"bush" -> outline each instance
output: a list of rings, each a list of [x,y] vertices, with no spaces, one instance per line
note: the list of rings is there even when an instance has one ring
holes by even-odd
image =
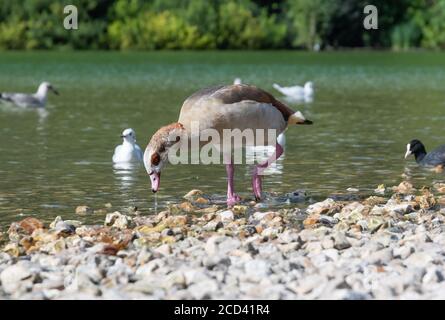
[[[316,43],[326,47],[383,47],[401,50],[419,46],[430,49],[445,48],[445,0],[402,0],[394,1],[376,0],[372,2],[379,10],[379,30],[368,31],[363,28],[363,8],[370,1],[364,0],[285,0],[274,2],[262,0],[21,0],[1,0],[0,13],[0,49],[49,49],[60,48],[83,49],[153,50],[162,49],[256,49],[301,48],[312,49]],[[79,10],[79,30],[64,30],[63,25],[63,7],[68,4],[76,5]]]

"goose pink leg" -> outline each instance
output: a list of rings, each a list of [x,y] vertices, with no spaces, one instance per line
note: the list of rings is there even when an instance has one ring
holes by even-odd
[[[262,187],[261,176],[263,171],[271,164],[279,158],[282,154],[284,150],[282,146],[280,144],[276,143],[276,148],[274,154],[265,162],[257,165],[254,169],[252,179],[252,186],[256,201],[262,200],[261,199],[262,191]]]
[[[234,205],[241,200],[239,196],[235,194],[234,189],[234,165],[231,163],[228,164],[226,164],[226,170],[228,178],[227,199],[227,205],[230,207]]]

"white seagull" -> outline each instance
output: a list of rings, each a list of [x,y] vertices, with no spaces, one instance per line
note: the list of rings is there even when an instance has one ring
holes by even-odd
[[[274,82],[273,86],[276,90],[280,92],[284,95],[288,97],[306,99],[304,98],[312,97],[314,93],[314,88],[313,84],[311,81],[307,82],[306,82],[304,86],[297,86],[299,85],[288,87],[282,87]]]
[[[123,138],[123,143],[115,148],[114,154],[112,158],[114,163],[137,162],[141,162],[143,158],[143,154],[141,149],[136,143],[136,138],[135,131],[130,128],[123,130],[121,137]]]
[[[42,82],[38,88],[37,92],[33,94],[17,93],[0,93],[0,101],[9,102],[17,106],[25,108],[41,108],[45,107],[47,98],[47,94],[50,89],[53,92],[57,95],[59,95],[58,91],[48,82]]]

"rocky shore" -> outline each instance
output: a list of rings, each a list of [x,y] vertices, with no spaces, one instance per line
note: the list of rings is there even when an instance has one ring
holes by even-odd
[[[445,185],[440,184],[417,190],[408,182],[404,182],[390,189],[380,185],[375,191],[375,195],[362,199],[341,201],[330,198],[310,205],[302,209],[294,208],[271,211],[254,203],[246,203],[229,209],[216,205],[198,190],[191,191],[182,203],[174,205],[155,215],[144,215],[136,210],[132,212],[112,212],[107,214],[103,225],[84,225],[80,222],[58,217],[48,226],[32,216],[13,224],[0,235],[4,239],[0,256],[0,299],[419,299],[445,298],[445,194]],[[91,208],[77,207],[77,214],[90,214]]]

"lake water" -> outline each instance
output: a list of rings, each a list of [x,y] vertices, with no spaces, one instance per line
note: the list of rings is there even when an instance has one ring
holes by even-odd
[[[127,53],[85,52],[72,53],[40,52],[30,53],[0,52],[0,91],[34,92],[41,81],[50,81],[61,92],[60,96],[50,95],[46,112],[20,111],[0,105],[0,225],[4,228],[11,222],[26,216],[35,216],[49,222],[57,215],[73,219],[76,206],[85,205],[98,209],[110,202],[116,210],[135,205],[146,213],[161,209],[169,202],[178,202],[187,191],[198,188],[223,199],[226,192],[226,175],[223,165],[198,166],[194,165],[170,166],[164,170],[155,208],[155,198],[151,192],[149,179],[142,166],[129,171],[112,168],[111,157],[115,146],[121,142],[119,136],[124,127],[135,128],[138,143],[144,148],[157,128],[177,120],[182,101],[197,89],[217,84],[231,83],[236,76],[245,82],[256,85],[280,97],[272,87],[274,82],[284,85],[300,84],[312,79],[316,90],[313,103],[290,104],[315,122],[313,126],[297,126],[288,130],[285,158],[279,161],[279,173],[264,177],[263,190],[280,196],[295,190],[304,190],[313,201],[334,194],[345,193],[348,187],[358,188],[362,196],[371,194],[378,184],[395,185],[403,180],[402,175],[407,173],[417,187],[444,180],[444,176],[417,168],[412,157],[408,162],[403,159],[407,143],[413,138],[421,139],[429,150],[445,142],[445,55],[440,53],[341,52],[337,53],[265,52],[173,52]],[[250,168],[240,165],[236,169],[236,188],[242,197],[252,197],[250,183]],[[89,218],[90,222],[102,221],[104,215],[98,214]]]

